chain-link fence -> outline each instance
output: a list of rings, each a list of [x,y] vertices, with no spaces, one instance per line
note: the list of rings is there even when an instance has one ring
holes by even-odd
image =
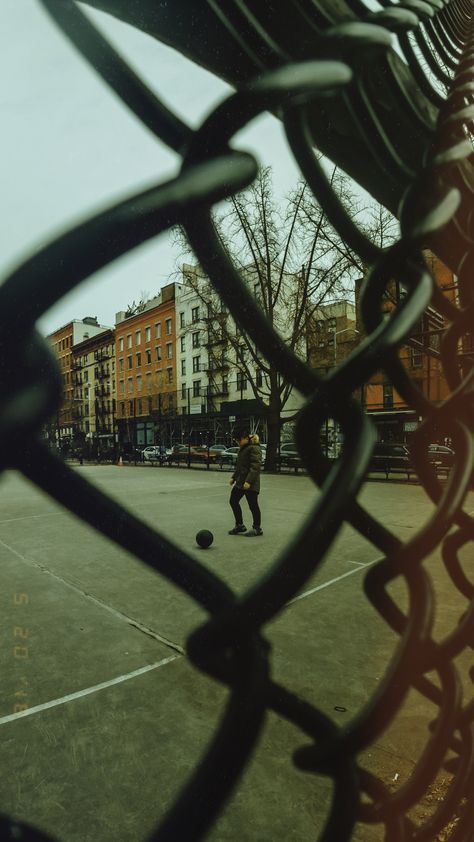
[[[457,358],[461,337],[471,330],[474,303],[472,242],[474,47],[472,0],[413,0],[372,11],[360,0],[333,3],[299,0],[282,4],[232,0],[202,3],[193,16],[196,45],[186,48],[185,2],[163,19],[163,39],[206,63],[205,44],[217,38],[230,65],[240,55],[241,69],[238,91],[221,103],[195,132],[161,102],[125,64],[73,1],[41,0],[56,22],[135,114],[163,142],[183,157],[180,176],[132,197],[83,222],[24,262],[1,286],[3,403],[0,415],[4,467],[13,466],[89,524],[173,582],[207,610],[210,619],[189,637],[186,654],[195,666],[229,686],[229,699],[209,748],[152,838],[165,841],[203,838],[247,767],[268,708],[297,726],[305,744],[294,756],[299,768],[331,778],[334,792],[320,840],[349,841],[356,822],[384,823],[387,840],[430,840],[455,816],[451,841],[473,839],[473,700],[463,698],[464,679],[454,659],[473,642],[474,586],[459,554],[473,539],[474,523],[463,507],[474,471],[472,363]],[[41,426],[60,401],[60,378],[51,350],[35,330],[35,321],[66,292],[113,259],[176,224],[183,225],[196,256],[223,301],[269,362],[307,399],[296,426],[300,455],[321,493],[303,529],[262,580],[239,598],[213,573],[133,517],[49,451],[38,439]],[[252,182],[258,166],[251,155],[231,150],[231,139],[253,116],[271,109],[283,120],[292,152],[312,190],[339,232],[370,267],[362,293],[362,315],[368,338],[323,379],[292,354],[268,324],[232,264],[213,227],[212,205]],[[377,689],[347,727],[340,728],[310,702],[271,680],[265,627],[319,567],[344,522],[370,541],[384,557],[364,575],[366,597],[400,639]],[[374,445],[374,427],[352,395],[380,368],[423,421],[415,435],[412,454],[422,484],[433,505],[433,516],[408,540],[401,540],[357,501]],[[393,792],[360,765],[357,757],[393,722],[412,687],[438,709],[409,780]],[[315,142],[393,208],[403,193],[398,212],[402,235],[393,247],[381,252],[357,228],[332,191],[313,153]],[[430,304],[450,325],[442,341],[441,360],[452,394],[440,407],[423,397],[400,362],[397,351]],[[454,586],[465,599],[465,610],[444,640],[434,639],[435,608],[432,581],[422,562],[437,547]],[[459,305],[446,300],[424,263],[420,250],[429,244],[459,276]],[[422,825],[415,825],[409,813],[446,762],[453,779],[444,799]],[[434,426],[453,441],[457,462],[443,485],[425,456]],[[160,35],[152,3],[104,2],[93,3]],[[345,444],[336,464],[329,464],[320,448],[320,430],[329,418],[341,426]],[[395,279],[406,293],[386,319],[380,304],[388,284]],[[390,584],[403,580],[409,597],[406,614],[391,596]],[[33,442],[26,452],[11,445],[22,438]],[[25,341],[19,346],[13,339],[20,327]],[[5,819],[4,834],[14,838],[13,831]],[[19,353],[24,376],[16,378]],[[393,49],[393,32],[404,60]],[[22,838],[45,838],[33,830]],[[203,20],[210,31],[201,40]]]

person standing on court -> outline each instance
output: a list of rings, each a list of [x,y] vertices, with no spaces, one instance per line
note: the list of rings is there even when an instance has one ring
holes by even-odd
[[[234,471],[230,483],[232,489],[229,502],[235,518],[235,527],[229,531],[230,536],[242,534],[246,537],[254,537],[264,535],[261,526],[261,514],[258,502],[258,497],[260,490],[260,476],[262,459],[258,435],[250,433],[249,429],[242,428],[234,431],[235,440],[239,445],[240,449],[238,454]],[[247,530],[243,523],[243,516],[240,501],[245,495],[253,520],[252,529]]]

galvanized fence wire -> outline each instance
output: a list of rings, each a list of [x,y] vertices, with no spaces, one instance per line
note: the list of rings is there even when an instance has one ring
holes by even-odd
[[[474,766],[473,735],[474,701],[462,698],[465,679],[454,660],[473,643],[474,585],[459,555],[474,538],[474,521],[463,508],[474,470],[474,369],[457,355],[461,337],[472,328],[474,297],[472,126],[474,114],[474,8],[470,0],[412,2],[372,12],[359,0],[346,3],[354,20],[334,25],[324,3],[295,1],[291,33],[286,6],[268,11],[265,4],[227,0],[208,4],[263,71],[220,104],[195,132],[149,90],[73,2],[39,0],[68,37],[135,114],[162,141],[182,156],[181,174],[84,221],[29,258],[0,287],[1,366],[4,398],[0,418],[3,468],[14,467],[83,520],[175,584],[208,611],[209,619],[189,637],[186,654],[195,666],[229,686],[228,701],[210,746],[150,840],[203,839],[222,809],[251,758],[268,709],[287,719],[301,730],[305,744],[293,756],[297,767],[332,779],[333,795],[319,840],[348,841],[357,822],[384,824],[386,840],[433,840],[450,819],[457,819],[450,840],[472,840]],[[74,472],[40,442],[39,431],[61,401],[60,373],[48,344],[35,329],[37,319],[63,295],[102,266],[174,225],[183,225],[198,260],[232,314],[265,356],[307,399],[297,424],[297,442],[304,464],[321,491],[301,531],[249,591],[238,597],[221,579]],[[215,203],[250,185],[258,170],[253,156],[232,149],[231,139],[248,121],[270,109],[282,118],[294,157],[335,228],[370,267],[363,289],[361,306],[367,339],[323,379],[285,347],[250,294],[217,235],[212,214]],[[366,597],[400,639],[376,691],[346,727],[339,727],[313,704],[271,680],[271,651],[264,637],[265,626],[299,591],[320,566],[344,522],[348,523],[377,548],[381,557],[364,577]],[[357,500],[375,441],[374,427],[353,395],[380,368],[423,421],[415,435],[413,455],[421,482],[433,504],[433,514],[409,541],[402,541]],[[340,98],[351,117],[354,135],[363,140],[368,156],[411,183],[400,209],[400,238],[389,250],[379,250],[355,224],[330,187],[314,153],[311,121],[329,97]],[[394,720],[412,688],[438,708],[411,777],[394,792],[358,762],[359,753],[374,742]],[[441,348],[441,360],[452,394],[441,406],[424,397],[400,362],[398,351],[430,304],[450,323]],[[437,547],[453,585],[465,600],[465,610],[444,640],[434,638],[435,585],[424,562]],[[459,303],[449,302],[440,291],[423,260],[421,249],[444,238],[463,255],[459,268]],[[443,485],[425,455],[434,430],[453,438],[457,463]],[[443,768],[453,776],[445,797],[425,822],[417,825],[408,814]],[[329,417],[339,423],[344,435],[343,453],[334,465],[321,452],[319,430]],[[411,101],[391,62],[391,33],[395,31],[419,99]],[[398,133],[414,125],[425,141],[408,162],[399,152]],[[381,307],[387,286],[396,279],[405,293],[388,318]],[[2,831],[11,838],[45,839],[44,835],[3,818]],[[383,69],[385,94],[402,119],[388,121],[373,75]],[[403,612],[388,588],[396,580],[405,582],[409,607]],[[432,81],[434,77],[448,90],[444,96]],[[27,451],[13,443],[32,441]],[[19,327],[27,342],[16,343]],[[22,378],[16,376],[19,353]]]

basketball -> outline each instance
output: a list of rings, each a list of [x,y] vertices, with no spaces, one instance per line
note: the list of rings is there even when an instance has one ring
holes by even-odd
[[[196,535],[196,542],[201,548],[206,549],[212,544],[214,535],[208,530],[200,530]]]

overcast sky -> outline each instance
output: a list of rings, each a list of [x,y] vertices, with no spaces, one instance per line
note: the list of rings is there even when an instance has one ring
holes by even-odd
[[[2,278],[26,256],[77,221],[119,199],[176,174],[180,160],[141,126],[56,28],[36,0],[0,0],[0,60],[3,65],[0,80],[0,104],[2,115],[1,191],[3,210],[0,232],[0,258]],[[88,14],[155,91],[194,127],[231,90],[221,81],[162,44],[107,15],[87,9]],[[40,329],[47,334],[75,317],[97,316],[101,324],[113,326],[115,314],[145,291],[154,293],[169,280],[177,259],[165,234],[93,276],[51,309],[40,322]],[[273,165],[276,189],[282,195],[294,185],[299,175],[289,154],[279,121],[268,116],[259,119],[239,137],[239,147],[253,151],[262,163]]]

